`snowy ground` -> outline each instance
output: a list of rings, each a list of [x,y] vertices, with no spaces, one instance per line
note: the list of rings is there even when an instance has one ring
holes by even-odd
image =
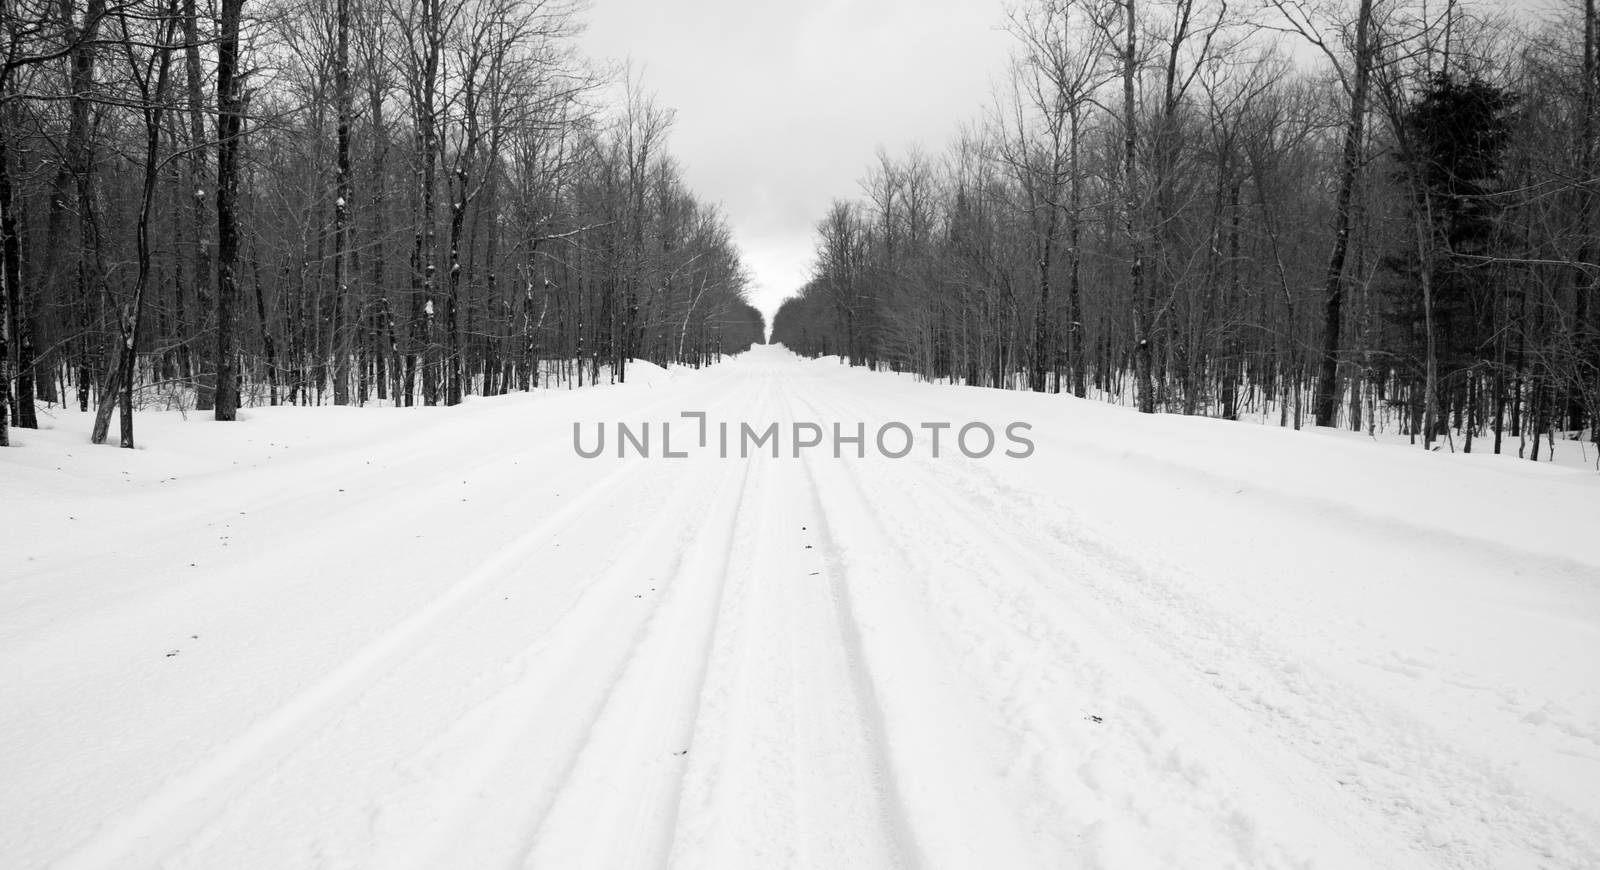
[[[636,369],[629,385],[472,401],[459,409],[254,409],[237,425],[142,414],[139,451],[88,447],[76,413],[0,454],[0,866],[8,868],[449,868],[1600,867],[1600,474],[1499,458],[1437,454],[1319,434],[1136,413],[1068,398],[919,384],[761,349],[699,373]],[[941,457],[833,459],[830,442],[791,458],[790,422],[898,422],[1031,422],[1032,457],[963,459],[946,438]],[[576,456],[572,426],[670,420],[681,459]],[[680,411],[706,411],[710,422],[780,423],[782,458],[722,459],[697,447]]]

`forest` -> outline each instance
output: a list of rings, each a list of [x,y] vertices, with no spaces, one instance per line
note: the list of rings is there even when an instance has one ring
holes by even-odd
[[[773,340],[800,352],[974,385],[1068,393],[1135,405],[1142,411],[1265,419],[1283,426],[1388,427],[1429,448],[1510,451],[1538,460],[1541,440],[1593,437],[1600,408],[1600,317],[1596,311],[1600,93],[1594,0],[1536,9],[1449,0],[1272,0],[1248,6],[1214,0],[1030,0],[1008,11],[1014,57],[989,106],[966,107],[972,119],[943,151],[879,152],[854,199],[837,200],[816,225],[815,277],[774,317]]]
[[[625,378],[629,359],[700,366],[764,339],[763,316],[744,300],[748,279],[723,214],[689,190],[666,144],[674,116],[647,94],[638,75],[586,60],[575,47],[583,9],[567,0],[2,0],[0,9],[0,215],[4,292],[0,296],[1,446],[9,445],[9,426],[37,428],[40,404],[95,411],[91,440],[104,443],[117,410],[122,447],[134,447],[133,410],[152,407],[201,411],[231,421],[241,406],[289,404],[455,405],[468,396]]]

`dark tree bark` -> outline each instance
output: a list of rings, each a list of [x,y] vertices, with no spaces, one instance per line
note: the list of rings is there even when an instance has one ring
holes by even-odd
[[[21,256],[9,148],[9,130],[0,130],[0,280],[4,281],[4,292],[0,292],[0,323],[10,316],[9,305],[21,282]],[[10,447],[10,403],[8,399],[10,378],[10,353],[7,330],[0,330],[0,447]]]
[[[197,411],[213,410],[215,401],[215,363],[211,358],[211,349],[204,337],[214,317],[215,297],[212,287],[213,279],[208,214],[206,147],[205,111],[198,8],[195,0],[183,0],[186,95],[191,149],[188,159],[192,245],[190,260],[199,324],[194,334],[200,341],[184,336],[184,356],[195,377]]]
[[[97,61],[96,41],[105,11],[105,0],[87,0],[82,28],[76,32],[69,26],[72,95],[66,158],[71,167],[77,203],[78,221],[76,271],[76,283],[79,323],[78,399],[81,410],[88,411],[91,389],[101,352],[95,314],[99,308],[104,271],[101,262],[101,242],[94,187],[96,172],[91,140],[90,96],[95,84],[95,69]]]
[[[1073,396],[1084,398],[1087,392],[1086,377],[1087,365],[1082,326],[1084,316],[1081,291],[1082,253],[1081,249],[1083,198],[1080,153],[1081,110],[1074,105],[1070,119],[1069,168],[1068,289],[1068,314],[1067,337]]]
[[[1123,99],[1123,154],[1124,232],[1128,246],[1130,290],[1135,309],[1135,362],[1137,373],[1138,406],[1140,413],[1154,413],[1156,409],[1153,369],[1154,307],[1144,280],[1144,250],[1139,217],[1140,205],[1137,152],[1137,109],[1135,86],[1138,69],[1136,0],[1122,0],[1125,19],[1122,57]]]
[[[1600,292],[1600,267],[1595,262],[1595,216],[1597,211],[1596,174],[1600,172],[1600,84],[1600,67],[1595,0],[1584,0],[1584,9],[1582,117],[1580,123],[1580,146],[1581,179],[1576,225],[1580,235],[1571,275],[1574,310],[1573,330],[1577,368],[1581,378],[1585,372],[1591,377],[1600,378],[1600,330],[1593,322],[1594,296]],[[1583,429],[1586,420],[1592,426],[1591,439],[1600,443],[1600,425],[1588,415],[1586,390],[1574,383],[1567,392],[1567,426],[1573,430]]]
[[[416,155],[415,177],[419,207],[415,229],[412,256],[411,351],[406,355],[405,402],[410,405],[419,367],[423,403],[430,406],[438,403],[438,377],[435,333],[436,293],[437,221],[436,210],[439,120],[436,105],[440,62],[444,42],[442,0],[420,0],[420,20],[411,23],[418,31],[413,38],[421,41],[421,54],[413,58],[417,67],[410,82]]]
[[[349,75],[350,0],[337,0],[336,16],[335,97],[337,105],[336,160],[336,187],[334,245],[334,290],[331,352],[334,356],[334,404],[349,405],[350,348],[346,318],[349,297],[347,260],[349,243],[349,214],[353,196],[351,180],[350,137],[352,102]]]
[[[114,372],[101,399],[91,435],[91,444],[103,444],[106,438],[113,400],[120,405],[120,447],[134,449],[133,388],[137,373],[137,355],[146,291],[150,280],[152,207],[155,202],[160,169],[160,145],[163,109],[172,52],[170,45],[176,30],[176,9],[172,13],[159,29],[156,38],[157,46],[148,60],[137,59],[131,43],[124,44],[132,74],[139,87],[145,130],[143,180],[136,229],[137,274],[130,299],[124,304],[119,323],[121,343]],[[128,29],[125,17],[122,28]]]
[[[219,25],[217,73],[218,129],[217,191],[218,232],[216,315],[217,343],[215,420],[235,421],[239,402],[237,362],[236,312],[238,297],[237,269],[239,248],[238,202],[238,160],[244,120],[242,81],[239,70],[240,29],[243,0],[219,0],[221,13]]]
[[[1340,392],[1338,365],[1341,348],[1344,269],[1352,223],[1353,194],[1360,165],[1368,90],[1373,56],[1371,29],[1372,0],[1361,0],[1358,12],[1350,108],[1346,120],[1335,208],[1335,237],[1324,280],[1323,352],[1321,357],[1314,413],[1318,427],[1333,427],[1337,425],[1337,403]]]
[[[32,337],[33,294],[30,290],[30,282],[23,276],[21,268],[21,235],[14,202],[6,202],[0,222],[10,221],[10,225],[0,229],[1,244],[16,250],[6,250],[4,256],[8,259],[4,268],[4,301],[0,301],[0,323],[6,324],[15,347],[10,349],[16,356],[15,367],[12,371],[15,381],[16,427],[36,430],[38,426],[35,404],[35,354]],[[8,189],[0,195],[8,199],[15,195],[10,189],[9,169],[4,169],[7,176],[1,183]],[[9,384],[5,367],[0,366],[0,384]],[[0,142],[0,161],[6,161],[8,149]],[[0,357],[10,360],[6,347],[0,344]],[[13,124],[13,119],[0,119],[0,123]]]

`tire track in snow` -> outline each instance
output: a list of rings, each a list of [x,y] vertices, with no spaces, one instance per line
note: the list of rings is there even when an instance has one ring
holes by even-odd
[[[1375,827],[1389,832],[1394,844],[1385,861],[1402,852],[1431,865],[1445,855],[1450,866],[1493,868],[1512,863],[1557,861],[1562,866],[1587,866],[1600,850],[1585,821],[1546,801],[1536,806],[1498,770],[1431,733],[1424,724],[1268,644],[1265,637],[1227,620],[1222,613],[1162,578],[1178,567],[1155,565],[1105,541],[1078,522],[1048,522],[1044,519],[1075,514],[1058,500],[1040,503],[1031,490],[1019,490],[982,462],[940,463],[934,472],[947,486],[900,473],[902,485],[935,496],[953,511],[1007,543],[1008,552],[1035,565],[1076,564],[1083,580],[1103,575],[1107,581],[1078,584],[1100,608],[1144,638],[1157,658],[1178,663],[1178,671],[1201,677],[1205,670],[1220,671],[1186,683],[1188,701],[1209,704],[1212,717],[1242,710],[1247,716],[1237,727],[1270,726],[1279,743],[1258,750],[1277,750],[1282,767],[1302,771],[1296,790],[1304,796],[1319,794],[1318,805],[1339,821],[1348,843],[1370,841]],[[1211,483],[1227,482],[1216,474],[1142,453],[1133,457],[1155,469]],[[1463,549],[1495,560],[1523,552],[1492,541],[1462,539]],[[1376,536],[1377,515],[1335,504],[1334,515]],[[1322,509],[1326,502],[1266,487],[1278,503]],[[1083,448],[1099,456],[1122,456],[1103,445],[1063,438],[1069,449]],[[1532,556],[1561,572],[1571,570],[1572,562]],[[1471,795],[1441,803],[1419,798],[1425,794]],[[1431,527],[1401,523],[1426,540],[1436,535]],[[1061,588],[1041,587],[1066,604],[1084,605],[1082,598],[1061,599]],[[1347,797],[1353,793],[1363,805],[1358,817],[1350,816]],[[1340,771],[1337,791],[1318,772]],[[915,397],[909,403],[931,409],[936,405]],[[1196,647],[1209,664],[1196,665]],[[1404,534],[1386,527],[1380,537]],[[1023,544],[1023,529],[1035,532]],[[1417,790],[1417,778],[1432,784]],[[1337,710],[1344,721],[1327,714]]]
[[[946,618],[930,621],[973,669],[973,685],[988,692],[984,710],[997,711],[1001,729],[1010,732],[1007,749],[1030,757],[1021,774],[1032,780],[1033,796],[1020,801],[1042,824],[1074,818],[1084,837],[1061,840],[1093,866],[1178,862],[1206,836],[1221,835],[1209,848],[1236,852],[1233,859],[1247,865],[1288,866],[1318,855],[1339,865],[1392,865],[1405,844],[1395,837],[1388,849],[1373,847],[1372,819],[1344,827],[1342,840],[1329,838],[1320,818],[1303,816],[1293,832],[1260,832],[1251,811],[1252,795],[1271,792],[1282,783],[1234,784],[1225,769],[1250,770],[1249,760],[1232,751],[1233,739],[1213,726],[1214,711],[1193,709],[1186,695],[1174,694],[1171,675],[1197,672],[1183,650],[1168,643],[1158,657],[1129,644],[1130,613],[1124,601],[1084,600],[1080,590],[1114,588],[1134,578],[1117,573],[1132,562],[1084,546],[1089,538],[1034,535],[1023,541],[1018,529],[1035,529],[1049,510],[1017,510],[1014,502],[966,485],[962,471],[995,479],[988,461],[951,456],[919,464],[869,459],[864,465],[881,483],[867,497],[890,513],[896,502],[882,497],[888,491],[929,507],[951,533],[937,536],[928,577],[941,580],[927,591]],[[1161,793],[1169,806],[1184,806],[1205,816],[1184,827],[1151,798]],[[1086,701],[1065,712],[1037,701],[1065,691]],[[848,394],[840,401],[864,420],[874,420],[876,409]],[[1293,794],[1333,794],[1326,782],[1295,781]],[[1062,719],[1077,722],[1094,713],[1114,726],[1060,728]],[[1364,843],[1365,853],[1339,858],[1348,843]],[[1180,827],[1166,830],[1136,830],[1153,823]],[[955,543],[968,538],[982,542],[976,550]],[[1185,741],[1211,736],[1193,747]],[[1223,764],[1219,751],[1237,763]]]
[[[932,502],[985,542],[981,560],[1000,569],[991,576],[1034,581],[1029,592],[1020,581],[991,586],[996,605],[1031,637],[1071,637],[1074,630],[1099,636],[1093,644],[1068,643],[1060,654],[1096,658],[1095,650],[1119,648],[1143,660],[1146,673],[1170,675],[1146,686],[1191,711],[1180,720],[1202,734],[1231,708],[1247,715],[1233,723],[1236,734],[1267,724],[1278,742],[1255,745],[1255,751],[1275,754],[1295,796],[1313,801],[1322,820],[1335,820],[1345,842],[1368,844],[1367,862],[1419,861],[1431,866],[1444,854],[1450,867],[1490,867],[1555,860],[1563,866],[1582,867],[1596,850],[1553,806],[1534,813],[1509,783],[1407,721],[1404,732],[1390,734],[1397,712],[1384,721],[1369,712],[1382,705],[1264,645],[1264,639],[1228,622],[1203,602],[1180,594],[1139,558],[1113,548],[1072,522],[1046,522],[1063,514],[1063,506],[1044,507],[980,462],[953,461],[915,466],[921,475],[891,460],[872,464],[894,480],[888,489],[922,503]],[[1472,795],[1447,807],[1413,800],[1415,777],[1434,782],[1424,793]],[[1218,793],[1219,823],[1234,817],[1247,826],[1249,817],[1232,797]],[[1253,833],[1239,842],[1245,860],[1268,844]],[[1319,773],[1328,770],[1352,772],[1338,790]],[[1140,653],[1120,642],[1129,629],[1149,647]],[[1390,831],[1388,849],[1372,849],[1374,829]],[[1190,778],[1206,768],[1186,762],[1171,772]],[[1280,842],[1270,863],[1290,860],[1287,843]],[[1150,719],[1149,747],[1165,727]],[[1494,847],[1485,855],[1475,843],[1485,833]],[[1228,678],[1197,679],[1205,669],[1228,673]],[[1040,583],[1046,578],[1065,577],[1069,566],[1074,583]],[[1362,805],[1354,817],[1347,796],[1354,791]],[[1115,673],[1122,664],[1102,657],[1106,673]],[[1172,674],[1191,675],[1188,683],[1173,683]],[[850,409],[870,415],[873,410],[857,402]],[[1328,710],[1354,721],[1335,721]],[[1022,607],[1006,600],[1024,595]],[[963,622],[978,609],[964,609]]]
[[[582,746],[572,754],[551,806],[538,820],[518,864],[531,868],[631,868],[665,866],[670,850],[686,768],[693,762],[691,741],[699,713],[732,552],[753,466],[746,461],[741,469],[718,476],[729,483],[715,489],[713,507],[699,518],[697,530],[673,556],[672,579],[644,629],[608,682]],[[756,402],[756,414],[766,403]],[[685,667],[692,676],[681,678]]]
[[[382,752],[348,775],[329,773],[355,755],[370,754],[365,746],[347,746],[349,735],[331,734],[318,751],[297,753],[294,769],[281,772],[295,782],[329,781],[329,793],[340,796],[339,810],[359,801],[369,802],[365,835],[352,838],[351,821],[339,818],[324,840],[343,847],[347,857],[279,858],[274,867],[308,862],[385,868],[456,866],[511,866],[520,850],[522,827],[549,807],[558,786],[548,774],[567,768],[588,734],[606,690],[657,608],[658,597],[646,593],[651,583],[667,588],[659,576],[659,553],[672,551],[685,536],[678,519],[706,503],[718,487],[672,463],[630,460],[623,466],[638,469],[628,485],[571,522],[578,544],[591,542],[593,528],[615,529],[631,546],[607,551],[553,544],[539,552],[539,575],[571,588],[526,590],[509,579],[486,598],[506,591],[551,613],[533,612],[536,627],[526,628],[489,618],[475,620],[479,633],[440,635],[413,652],[414,669],[398,670],[339,717],[357,735],[375,740]],[[254,851],[225,834],[223,846],[242,857],[218,862],[214,849],[200,848],[183,866],[210,868],[282,853],[280,842],[254,843]],[[328,822],[315,816],[290,829],[306,848]],[[233,809],[234,827],[255,834],[248,804]],[[617,525],[631,515],[649,518],[638,532]],[[506,643],[529,637],[517,650],[506,652]],[[343,792],[350,781],[359,783],[355,795]],[[470,675],[470,684],[456,691],[453,685]],[[397,728],[389,721],[401,715],[407,724]]]
[[[673,843],[673,867],[904,867],[906,827],[899,813],[873,712],[831,582],[825,556],[827,545],[807,475],[791,457],[761,454],[756,494],[756,527],[734,558],[736,581],[727,595],[717,643],[695,739],[696,752],[684,787],[684,814]],[[774,420],[785,426],[794,418],[786,384],[768,376],[781,408]]]
[[[903,554],[906,575],[919,577],[919,584],[902,584],[921,599],[923,629],[938,637],[948,670],[964,674],[973,718],[990,724],[975,748],[1004,770],[1010,810],[1025,821],[1036,856],[1087,867],[1164,866],[1191,862],[1194,848],[1247,865],[1290,866],[1319,850],[1288,847],[1295,839],[1318,840],[1314,823],[1286,839],[1273,832],[1263,836],[1239,802],[1241,791],[1213,774],[1211,758],[1193,753],[1170,726],[1189,721],[1158,703],[1166,682],[1129,666],[1119,632],[1084,613],[1081,600],[1034,596],[1026,590],[1035,582],[1067,589],[1078,572],[1096,569],[1082,560],[1035,554],[1019,542],[1005,523],[954,498],[936,469],[966,466],[960,457],[934,461],[855,459],[849,481],[873,515],[880,517],[885,538],[921,542],[923,552]],[[856,420],[872,421],[883,412],[846,394],[832,403]],[[919,518],[908,521],[903,509],[916,504]],[[1322,856],[1339,854],[1338,843],[1329,843]]]
[[[1374,826],[1390,830],[1400,849],[1410,848],[1413,859],[1432,864],[1445,854],[1449,866],[1495,868],[1511,863],[1557,861],[1561,866],[1584,867],[1600,850],[1563,811],[1552,805],[1537,806],[1490,765],[1435,737],[1426,726],[1271,644],[1260,633],[1227,620],[1220,612],[1161,580],[1164,569],[1116,548],[1073,523],[1040,524],[1038,517],[1055,514],[981,467],[971,466],[971,475],[945,475],[970,503],[950,496],[946,488],[919,484],[976,524],[989,526],[1014,560],[1078,564],[1081,577],[1104,577],[1076,586],[1176,665],[1170,673],[1188,674],[1187,695],[1219,715],[1242,711],[1249,725],[1267,725],[1276,738],[1276,744],[1255,743],[1256,751],[1280,754],[1283,768],[1302,770],[1296,789],[1304,796],[1314,795],[1352,842],[1372,839]],[[1042,586],[1045,596],[1083,607],[1082,599]],[[1449,806],[1418,800],[1420,794],[1454,794]],[[1352,794],[1364,808],[1359,818],[1350,818],[1344,807]],[[1339,771],[1338,791],[1319,773]],[[1003,523],[970,504],[981,504],[1009,520]],[[1033,532],[1026,547],[1018,540],[1023,529]],[[1492,850],[1485,854],[1480,838],[1487,838]],[[1025,499],[1031,510],[1013,509]],[[1415,780],[1431,783],[1418,790]]]
[[[650,520],[642,533],[627,536],[628,545],[601,575],[585,582],[578,598],[556,624],[516,657],[517,674],[504,689],[470,708],[427,752],[429,771],[423,792],[404,815],[386,821],[385,830],[393,832],[392,843],[377,835],[379,854],[372,867],[424,869],[445,865],[510,867],[522,863],[538,824],[556,804],[581,755],[592,741],[597,723],[613,702],[620,676],[636,658],[650,628],[660,622],[663,604],[681,578],[660,572],[661,553],[682,552],[688,539],[682,520],[723,489],[723,479],[715,478],[710,485],[690,485],[701,479],[680,473],[657,483],[672,496],[660,506],[638,503],[610,506],[611,512],[647,507]],[[567,553],[581,563],[585,554],[575,550]],[[651,461],[652,467],[678,469],[673,465]],[[408,836],[418,825],[426,829],[420,836]]]
[[[954,664],[941,655],[929,636],[925,605],[906,593],[918,572],[905,546],[879,518],[858,479],[838,460],[821,460],[804,453],[801,460],[811,483],[830,558],[830,575],[852,659],[857,663],[864,694],[873,708],[900,840],[914,866],[963,868],[977,866],[1017,868],[1052,866],[1054,856],[1038,854],[1020,828],[999,769],[981,750],[994,742],[981,716],[974,715],[971,690],[950,680]],[[798,400],[818,421],[832,419],[820,405],[802,396]],[[818,474],[819,461],[830,471]]]
[[[15,707],[0,719],[45,716],[53,725],[0,748],[0,767],[21,771],[40,764],[30,746],[56,739],[84,749],[47,764],[36,786],[79,809],[49,830],[0,826],[0,855],[33,855],[25,863],[60,860],[189,772],[210,762],[229,743],[316,684],[387,631],[447,591],[472,569],[603,478],[609,461],[576,461],[569,446],[571,419],[557,419],[539,428],[501,422],[467,444],[443,442],[422,458],[415,476],[400,469],[376,491],[340,480],[309,480],[294,466],[284,465],[290,484],[326,495],[272,517],[253,508],[247,517],[228,511],[214,525],[233,542],[196,554],[192,538],[169,556],[136,529],[123,529],[118,566],[98,571],[91,557],[66,559],[61,587],[96,593],[94,602],[65,612],[48,633],[32,632],[0,658],[33,662],[56,679],[18,673]],[[127,668],[192,631],[207,638],[194,659],[186,642],[179,667]],[[719,378],[696,381],[632,414],[718,396]],[[86,576],[121,570],[135,583],[84,584]],[[370,454],[356,444],[350,473],[366,479],[377,475],[361,461]],[[120,788],[85,792],[79,787],[98,776],[113,778]],[[124,707],[134,715],[107,722],[96,712],[107,705]],[[167,513],[145,512],[129,522],[157,522],[165,536]],[[536,408],[573,416],[572,403],[549,401]],[[440,537],[436,520],[464,532]],[[471,486],[456,487],[454,477],[471,474]],[[167,759],[160,766],[144,760],[147,753]]]
[[[631,539],[623,558],[594,582],[571,614],[522,656],[518,666],[526,671],[510,688],[474,709],[441,741],[456,748],[441,751],[440,767],[455,762],[466,769],[443,774],[449,780],[446,818],[429,821],[434,832],[425,843],[396,844],[393,859],[374,866],[428,868],[463,860],[463,843],[469,843],[473,866],[512,866],[522,864],[534,843],[534,832],[561,799],[603,716],[614,706],[620,677],[638,656],[648,634],[660,621],[665,600],[682,578],[659,578],[659,553],[684,542],[682,518],[703,507],[706,488],[683,488],[683,494],[657,513],[646,533]],[[636,599],[640,602],[633,613],[624,611]]]
[[[405,661],[431,632],[471,607],[474,596],[533,555],[550,539],[550,535],[600,505],[640,471],[638,465],[619,463],[616,468],[520,536],[496,550],[460,580],[394,626],[367,642],[340,665],[307,689],[299,692],[211,753],[206,760],[103,823],[97,831],[52,865],[65,870],[80,868],[146,866],[177,849],[213,818],[242,783],[263,777],[273,767],[269,759],[289,753],[337,714],[343,705]]]
[[[1241,791],[1215,772],[1227,763],[1189,746],[1190,722],[1158,702],[1165,681],[1130,669],[1121,637],[1086,618],[1078,606],[1017,591],[1026,578],[1067,578],[1062,567],[1019,560],[986,523],[954,510],[941,494],[897,480],[890,488],[898,497],[894,501],[867,496],[880,513],[895,510],[908,495],[936,523],[934,535],[952,544],[931,546],[913,569],[925,577],[926,624],[948,652],[947,667],[969,676],[976,717],[991,722],[990,735],[971,751],[987,753],[990,762],[1005,771],[1010,810],[1024,820],[1037,855],[1083,867],[1168,866],[1184,863],[1186,853],[1222,856],[1242,866],[1294,866],[1307,858],[1299,844],[1314,840],[1307,832],[1291,838],[1293,849],[1271,831],[1266,840],[1240,802]],[[981,553],[954,541],[982,541]]]
[[[904,791],[891,752],[890,733],[878,685],[870,668],[863,648],[861,624],[854,611],[846,568],[840,561],[838,538],[822,498],[822,487],[809,459],[800,459],[823,550],[828,590],[854,697],[865,712],[863,728],[870,749],[874,769],[881,779],[879,787],[890,838],[905,866],[914,867],[927,866],[917,832],[910,819]],[[783,384],[786,408],[793,421],[795,400],[790,384]]]
[[[433,625],[444,620],[476,591],[516,561],[526,557],[545,532],[594,501],[628,475],[622,468],[522,537],[506,547],[438,598],[364,647],[361,651],[310,689],[295,697],[218,751],[208,762],[185,774],[98,834],[89,842],[55,865],[63,870],[107,866],[128,866],[127,849],[166,849],[182,838],[182,830],[193,826],[193,815],[210,791],[227,789],[228,780],[260,759],[290,744],[327,717],[343,698],[377,676]]]

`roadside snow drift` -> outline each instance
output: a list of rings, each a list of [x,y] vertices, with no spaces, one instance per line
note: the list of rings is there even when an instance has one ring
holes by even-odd
[[[471,401],[455,409],[249,409],[238,424],[142,414],[139,451],[87,446],[88,421],[69,413],[0,454],[0,699],[0,865],[9,868],[457,868],[1600,867],[1600,475],[1500,458],[1435,454],[1321,434],[1131,412],[1069,398],[927,385],[762,348],[699,373],[648,371],[624,385]],[[992,427],[1002,440],[984,459],[967,458],[951,438],[971,422]],[[891,459],[873,437],[896,422],[916,433],[915,450]],[[616,457],[620,423],[636,435],[651,423],[650,456]],[[1006,456],[1005,426],[1021,422],[1032,452]],[[575,424],[587,445],[604,429],[607,449],[591,460],[575,451]],[[779,435],[742,458],[742,426]],[[718,449],[721,423],[734,433],[728,459]]]

